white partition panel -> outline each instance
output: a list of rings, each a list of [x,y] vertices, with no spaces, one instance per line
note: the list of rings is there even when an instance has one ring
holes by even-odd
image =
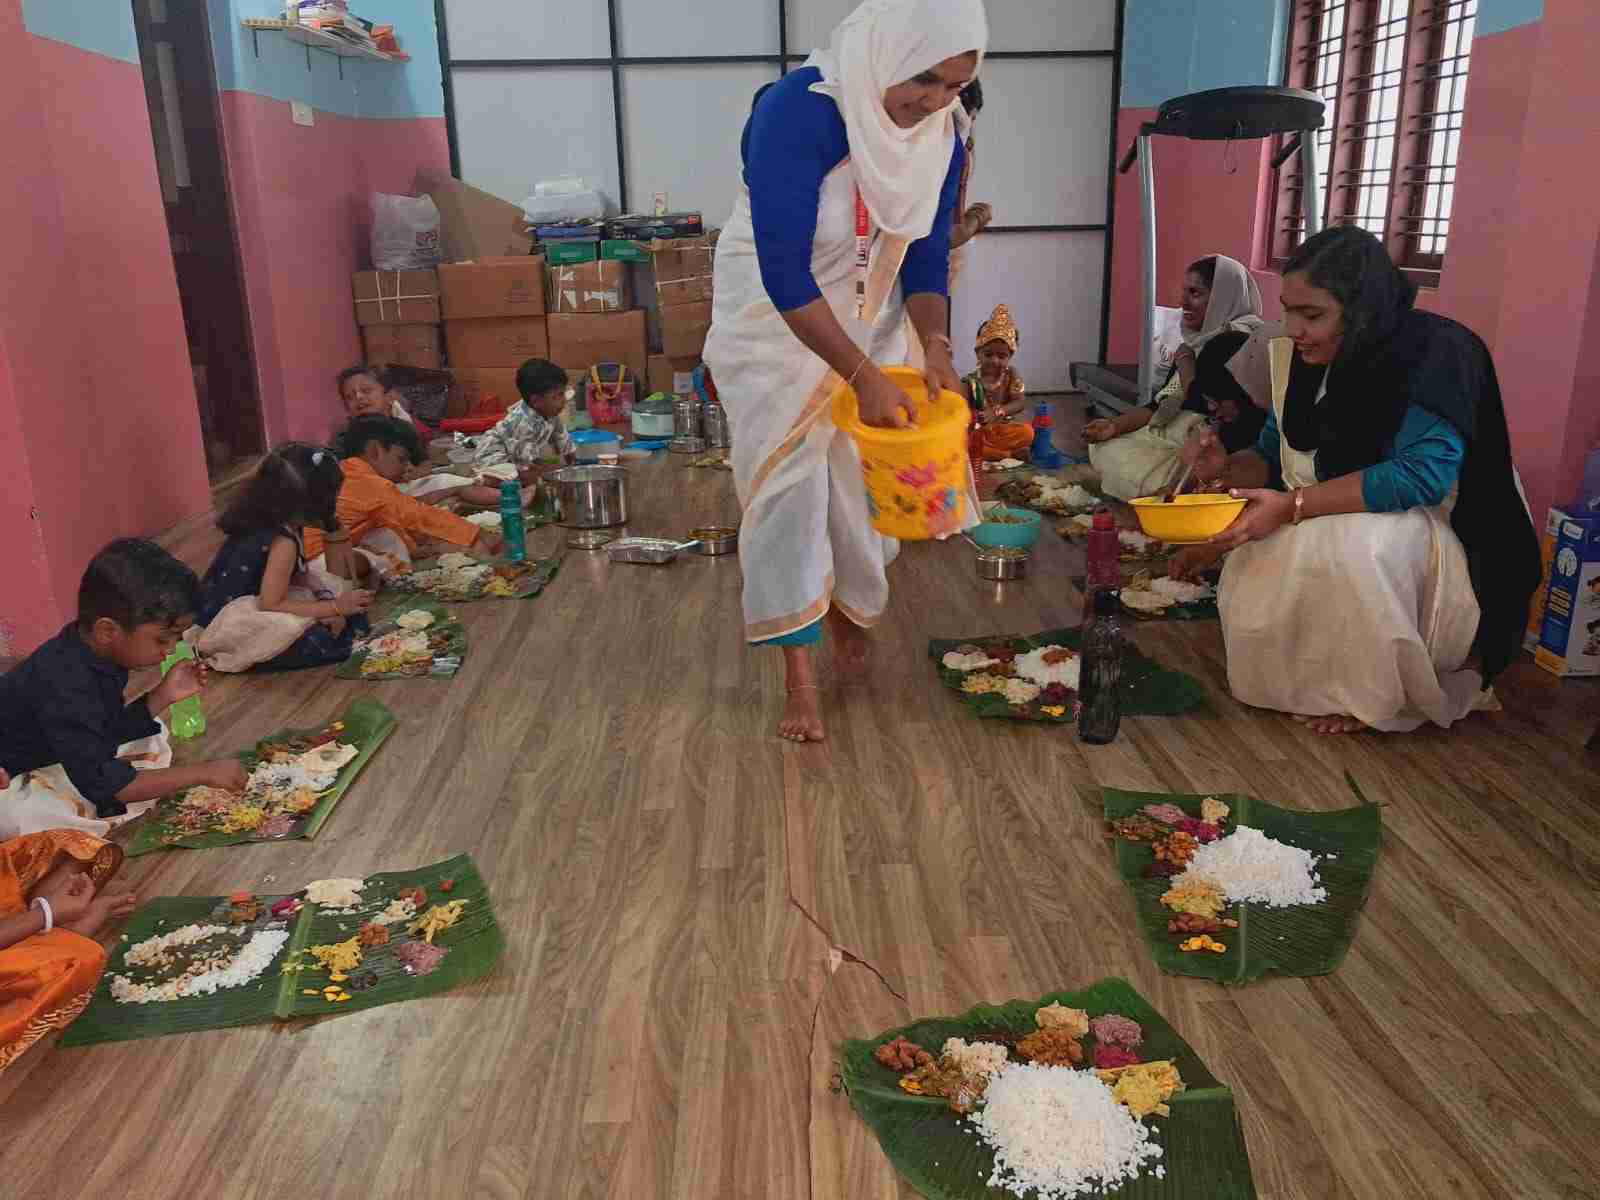
[[[999,302],[1008,304],[1022,334],[1016,364],[1031,393],[1062,391],[1069,387],[1069,362],[1098,360],[1105,239],[1103,232],[1097,232],[983,235],[974,240],[952,298],[952,331],[958,369],[964,374],[975,367],[974,341],[977,330]]]
[[[990,49],[1001,51],[1078,50],[1110,50],[1114,48],[1116,0],[989,0],[987,7],[991,34]],[[833,28],[858,6],[858,0],[787,0],[790,52],[803,54],[827,43]]]
[[[741,169],[739,141],[757,90],[779,78],[776,64],[625,67],[622,74],[624,130],[632,208],[647,211],[653,193],[664,191],[673,210],[701,210],[708,224],[720,226],[731,211]]]
[[[1098,224],[1105,222],[1113,60],[1106,58],[1048,60],[998,60],[987,65],[983,73],[985,105],[977,121],[977,171],[969,187],[969,201],[986,200],[995,205],[997,225]]]
[[[620,192],[610,68],[457,69],[452,77],[457,144],[463,181],[519,204],[538,180],[571,174],[580,175],[604,192],[615,206]]]
[[[696,0],[691,4],[666,4],[659,0],[617,0],[619,55],[626,57],[774,55],[780,52],[777,7],[773,0]]]
[[[611,52],[607,0],[484,0],[444,0],[446,27],[452,59],[537,59],[608,58]]]

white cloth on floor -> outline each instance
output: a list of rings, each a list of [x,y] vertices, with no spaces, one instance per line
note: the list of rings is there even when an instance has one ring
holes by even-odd
[[[125,814],[107,819],[99,816],[93,804],[84,798],[60,764],[54,764],[14,776],[9,786],[0,791],[0,841],[53,829],[76,829],[104,839],[115,827],[146,813],[155,803],[155,799],[129,805]],[[158,733],[119,746],[116,757],[129,762],[137,770],[163,769],[172,765],[172,751],[166,723],[157,717]]]

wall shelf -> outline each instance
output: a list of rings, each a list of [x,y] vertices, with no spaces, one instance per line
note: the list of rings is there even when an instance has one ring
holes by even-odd
[[[409,61],[409,55],[387,53],[359,45],[346,39],[283,20],[252,18],[242,20],[242,24],[255,37],[264,32],[281,34],[289,40],[304,45],[309,49],[321,50],[342,59],[370,59],[396,64]]]

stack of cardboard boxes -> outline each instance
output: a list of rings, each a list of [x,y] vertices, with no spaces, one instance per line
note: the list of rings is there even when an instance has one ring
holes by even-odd
[[[517,368],[529,358],[548,358],[550,349],[546,320],[544,261],[540,256],[527,255],[518,257],[491,257],[440,266],[439,276],[446,345],[460,398],[452,405],[473,412],[508,408],[520,399],[515,383]]]
[[[549,269],[550,359],[576,379],[597,363],[625,363],[642,381],[648,366],[648,338],[644,311],[634,308],[627,263],[639,255],[629,243],[585,242],[586,260],[572,261],[570,248],[563,263],[553,263]]]
[[[352,286],[357,322],[361,329],[367,362],[437,369],[442,365],[442,346],[440,334],[440,281],[435,269],[392,271],[360,271],[353,276]]]

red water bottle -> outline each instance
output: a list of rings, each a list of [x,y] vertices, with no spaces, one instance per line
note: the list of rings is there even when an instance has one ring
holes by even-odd
[[[1103,592],[1115,592],[1122,587],[1119,534],[1110,511],[1103,508],[1095,512],[1087,543],[1087,566],[1084,590],[1084,607],[1083,622],[1086,627],[1093,618],[1096,595]]]

